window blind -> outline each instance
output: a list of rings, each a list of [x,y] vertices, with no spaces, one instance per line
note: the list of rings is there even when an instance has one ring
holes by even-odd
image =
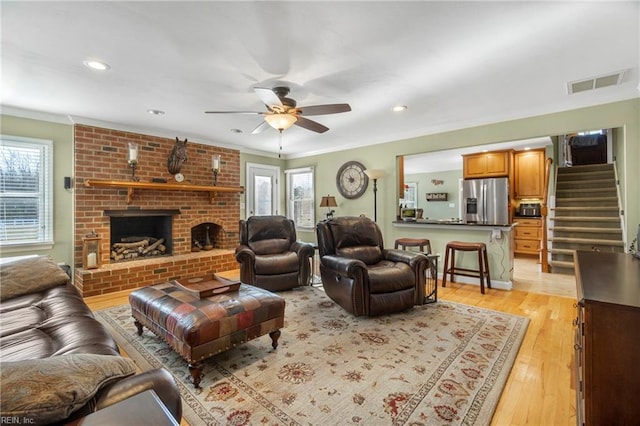
[[[16,137],[2,135],[0,141],[0,246],[5,247],[33,244],[53,244],[52,167],[52,141]]]

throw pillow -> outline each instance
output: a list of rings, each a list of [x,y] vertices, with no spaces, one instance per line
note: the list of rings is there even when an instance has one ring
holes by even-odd
[[[132,360],[117,356],[89,354],[69,354],[49,358],[0,363],[0,413],[2,417],[14,417],[27,420],[31,424],[48,424],[65,419],[75,411],[83,407],[104,386],[112,382],[135,373],[136,365]]]
[[[49,256],[38,256],[0,265],[0,280],[3,284],[0,288],[0,301],[31,293],[35,293],[53,287],[67,283],[69,279],[68,275]]]

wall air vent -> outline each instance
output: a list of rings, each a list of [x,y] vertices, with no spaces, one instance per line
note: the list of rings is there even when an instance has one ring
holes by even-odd
[[[599,76],[586,79],[569,82],[567,84],[568,94],[572,94],[596,89],[611,86],[618,85],[623,82],[627,70],[623,70],[612,74]]]

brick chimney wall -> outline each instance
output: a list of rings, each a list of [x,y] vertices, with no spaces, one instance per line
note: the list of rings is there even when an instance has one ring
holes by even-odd
[[[151,182],[153,178],[163,178],[171,181],[172,176],[167,169],[167,160],[176,140],[117,130],[84,125],[75,125],[75,229],[74,260],[76,271],[74,282],[84,296],[106,293],[160,282],[175,278],[239,268],[232,253],[238,242],[238,232],[240,193],[217,193],[212,204],[208,192],[149,190],[135,190],[131,204],[127,204],[127,191],[119,188],[106,188],[84,187],[85,180],[92,179],[130,181],[131,171],[127,163],[129,142],[136,142],[139,147],[137,174],[141,182]],[[173,218],[173,256],[162,258],[110,264],[110,218],[104,215],[104,210],[122,210],[126,209],[178,209],[182,213]],[[221,168],[217,182],[218,186],[240,187],[240,153],[236,150],[206,145],[189,140],[187,144],[187,160],[183,163],[180,171],[185,177],[185,183],[210,186],[214,182],[211,167],[213,154],[221,154]],[[191,252],[191,228],[205,222],[215,223],[222,228],[216,243],[216,250],[200,254]],[[101,238],[101,269],[82,270],[82,237],[94,230]],[[145,276],[140,277],[140,270],[152,271]],[[184,264],[189,264],[189,271],[184,271]]]

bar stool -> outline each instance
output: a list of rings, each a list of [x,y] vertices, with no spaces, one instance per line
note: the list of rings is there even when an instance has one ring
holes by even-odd
[[[400,238],[395,240],[394,248],[397,249],[400,245],[402,248],[402,250],[406,250],[407,247],[419,247],[419,251],[423,253],[431,254],[431,250],[430,241],[426,239],[404,238]],[[426,251],[424,250],[425,246],[427,249]]]
[[[490,274],[489,270],[487,250],[485,243],[476,243],[468,242],[452,241],[446,244],[443,270],[442,287],[446,287],[447,274],[450,274],[450,281],[454,283],[454,274],[463,276],[476,277],[480,279],[480,285],[481,293],[485,294],[485,279],[486,277],[487,287],[491,288]],[[463,268],[455,268],[455,255],[456,251],[476,251],[478,256],[478,270]],[[449,257],[451,260],[449,264]]]

